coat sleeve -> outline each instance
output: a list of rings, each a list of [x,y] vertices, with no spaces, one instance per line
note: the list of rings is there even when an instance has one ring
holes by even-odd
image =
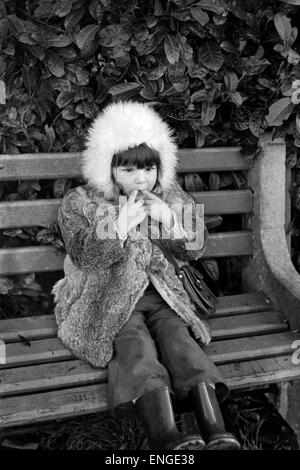
[[[206,248],[209,236],[209,234],[204,222],[204,214],[202,211],[200,206],[197,207],[193,198],[184,191],[177,182],[174,186],[172,193],[172,199],[167,201],[171,209],[175,212],[177,220],[181,221],[181,224],[186,236],[179,238],[169,237],[171,238],[163,238],[162,241],[168,250],[170,250],[178,259],[190,261],[199,259],[203,254]]]
[[[58,223],[65,243],[66,251],[73,263],[80,269],[84,271],[89,271],[98,267],[107,268],[123,258],[125,254],[125,250],[123,247],[124,241],[119,240],[117,236],[99,239],[98,234],[105,217],[103,213],[98,211],[94,204],[92,204],[75,188],[67,193],[58,212]]]

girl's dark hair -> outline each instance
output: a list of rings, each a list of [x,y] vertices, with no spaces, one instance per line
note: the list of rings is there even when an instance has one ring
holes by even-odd
[[[143,143],[138,146],[133,147],[117,153],[113,155],[111,167],[114,168],[114,167],[127,166],[135,166],[139,169],[153,167],[151,166],[156,165],[158,171],[160,170],[161,164],[159,152],[153,149],[146,144]]]

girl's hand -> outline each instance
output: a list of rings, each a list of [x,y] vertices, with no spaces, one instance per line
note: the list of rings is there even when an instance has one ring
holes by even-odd
[[[134,190],[130,195],[127,202],[120,211],[119,216],[116,222],[116,226],[118,230],[119,235],[121,239],[126,238],[129,231],[134,228],[143,221],[147,214],[144,205],[144,200],[140,199],[136,202],[136,198],[138,191]]]
[[[174,225],[173,213],[167,203],[162,200],[154,194],[146,190],[141,191],[144,201],[144,205],[147,215],[151,216],[155,220],[162,223],[166,229],[171,230]]]

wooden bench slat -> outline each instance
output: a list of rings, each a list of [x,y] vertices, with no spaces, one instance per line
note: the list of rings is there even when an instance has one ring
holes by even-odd
[[[57,271],[63,269],[63,261],[65,255],[60,252],[53,246],[48,245],[46,246],[41,246],[6,248],[0,250],[0,275],[10,275],[24,273]],[[251,232],[245,231],[211,234],[206,251],[202,258],[232,256],[240,256],[251,255],[253,251],[253,245]]]
[[[293,341],[300,339],[300,333],[293,331],[286,331],[288,332],[256,336],[250,336],[242,338],[230,339],[223,341],[215,341],[204,347],[205,352],[209,355],[214,362],[218,364],[223,364],[233,362],[237,362],[254,359],[278,356],[288,354],[293,352],[292,345]]]
[[[50,314],[48,315],[35,316],[20,318],[16,318],[1,320],[0,340],[7,342],[18,342],[22,339],[18,336],[20,335],[26,339],[30,340],[46,338],[56,336],[57,329],[54,314]]]
[[[76,416],[83,414],[100,412],[108,410],[107,394],[107,386],[105,383],[60,390],[54,390],[50,392],[37,393],[30,395],[26,395],[21,398],[17,396],[8,397],[1,402],[0,419],[0,428],[32,424],[34,423]],[[281,357],[242,362],[237,364],[221,365],[220,370],[223,374],[232,390],[241,389],[248,387],[256,388],[262,384],[266,385],[283,381],[294,380],[300,378],[300,367],[292,364],[290,355],[286,355]]]
[[[300,377],[300,366],[292,363],[292,354],[281,356],[256,360],[252,360],[236,363],[219,365],[219,368],[228,381],[232,390],[248,388],[256,388],[283,381],[294,380]]]
[[[188,193],[194,198],[196,202],[204,204],[204,211],[205,215],[242,214],[251,212],[253,209],[253,196],[250,190],[222,190],[218,191],[212,191],[192,192]]]
[[[96,383],[102,383],[107,381],[107,369],[94,368],[86,362],[75,359],[70,361],[44,364],[37,364],[33,365],[1,370],[0,392],[0,396],[16,395],[22,393],[28,393],[37,391],[70,387],[85,385]]]
[[[0,155],[0,181],[45,179],[66,178],[72,178],[81,176],[80,161],[80,152],[71,152],[65,153],[44,153]],[[222,147],[217,148],[187,149],[181,149],[178,151],[179,163],[179,172],[195,172],[243,170],[248,170],[250,167],[250,163],[246,158],[241,155],[239,147]]]
[[[262,313],[252,313],[240,316],[233,316],[213,318],[208,321],[212,331],[212,336],[214,340],[234,338],[242,336],[265,334],[273,332],[288,331],[288,324],[284,322],[279,313],[275,311],[269,311]]]
[[[10,319],[1,320],[0,340],[8,342],[20,342],[19,334],[30,340],[48,338],[56,336],[57,329],[54,314]],[[272,306],[263,293],[248,293],[219,297],[216,310],[212,317],[212,319],[224,316],[229,316],[242,314],[263,312],[272,310]]]
[[[248,359],[267,357],[286,354],[291,351],[291,347],[293,340],[300,339],[300,335],[294,332],[286,331],[286,332],[232,339],[214,341],[209,345],[204,348],[216,363],[236,362]],[[23,343],[11,343],[6,345],[6,364],[0,365],[0,370],[5,368],[42,363],[69,360],[73,358],[72,353],[67,349],[64,346],[58,338],[51,338],[47,339],[31,341],[31,345],[28,346]],[[249,328],[246,333],[249,335]],[[230,337],[234,336],[232,332]]]
[[[222,171],[250,170],[251,165],[250,161],[240,153],[240,147],[217,147],[219,148],[180,149],[178,153],[180,162],[179,172],[199,172]]]
[[[63,199],[61,199],[41,199],[29,201],[9,201],[0,203],[0,229],[6,229],[20,227],[24,227],[39,226],[48,227],[53,223],[57,221],[57,213]],[[205,215],[232,214],[237,214],[248,213],[252,211],[253,203],[252,194],[250,190],[230,190],[226,191],[216,191],[194,192],[190,193],[197,202],[204,204]]]
[[[43,364],[9,369],[1,371],[0,397],[11,396],[28,393],[59,389],[68,387],[85,386],[98,383],[107,383],[107,369],[96,369],[91,367],[88,363],[75,359],[71,361],[49,364]],[[219,365],[220,371],[228,381],[232,390],[248,387],[255,387],[265,385],[279,381],[292,380],[300,376],[300,370],[299,365],[293,364],[291,358],[291,354],[283,356]]]
[[[57,390],[49,392],[23,396],[21,400],[19,397],[9,397],[2,401],[0,415],[0,428],[16,425],[29,424],[73,416],[77,416],[89,413],[102,412],[108,410],[107,393],[107,384],[98,384],[85,387],[79,387],[72,389]]]
[[[202,257],[204,259],[211,258],[239,256],[249,256],[253,254],[253,241],[251,232],[243,231],[237,231],[233,232],[225,232],[210,234],[210,236],[207,247]]]
[[[241,335],[253,334],[258,334],[279,331],[285,331],[289,327],[277,311],[269,311],[252,313],[222,317],[212,317],[208,320],[212,331],[213,338],[216,339],[232,337],[237,337]],[[20,319],[14,325],[12,320],[3,320],[4,326],[1,328],[0,339],[8,343],[22,343],[22,337],[28,340],[36,340],[57,337],[57,327],[54,315],[46,315],[48,316],[37,317],[36,323],[33,317]]]
[[[6,364],[0,366],[0,370],[3,368],[27,365],[65,360],[72,359],[73,355],[62,343],[57,337],[30,341],[30,345],[22,343],[8,343],[6,346]]]
[[[72,178],[80,176],[80,153],[65,153],[47,153],[8,155],[0,155],[0,181],[25,180],[45,179],[66,178]]]
[[[266,297],[264,293],[260,292],[256,292],[254,293],[247,293],[218,297],[218,299],[216,307],[216,311],[213,315],[214,318],[219,316],[223,316],[244,314],[254,312],[260,312],[270,310],[273,308],[270,300]]]

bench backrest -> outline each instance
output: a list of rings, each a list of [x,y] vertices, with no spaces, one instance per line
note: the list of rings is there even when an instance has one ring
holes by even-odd
[[[228,147],[224,148],[190,149],[179,149],[180,168],[179,173],[179,181],[184,184],[185,190],[191,194],[197,202],[204,204],[206,215],[249,214],[253,211],[253,195],[250,189],[236,189],[212,191],[203,191],[199,174],[210,172],[247,172],[251,165],[248,159],[243,156],[238,147]],[[37,180],[49,180],[63,178],[80,178],[79,153],[60,153],[52,154],[43,153],[39,154],[0,155],[0,181]],[[58,271],[63,269],[64,254],[51,245],[44,246],[32,246],[0,249],[0,275],[10,275],[24,273]],[[57,212],[62,199],[45,199],[6,201],[0,202],[0,229],[35,226],[50,227],[57,219]],[[222,232],[222,224],[216,233],[211,234],[210,240],[204,258],[211,258],[239,256],[248,256],[253,254],[252,234],[250,230],[243,230]]]

